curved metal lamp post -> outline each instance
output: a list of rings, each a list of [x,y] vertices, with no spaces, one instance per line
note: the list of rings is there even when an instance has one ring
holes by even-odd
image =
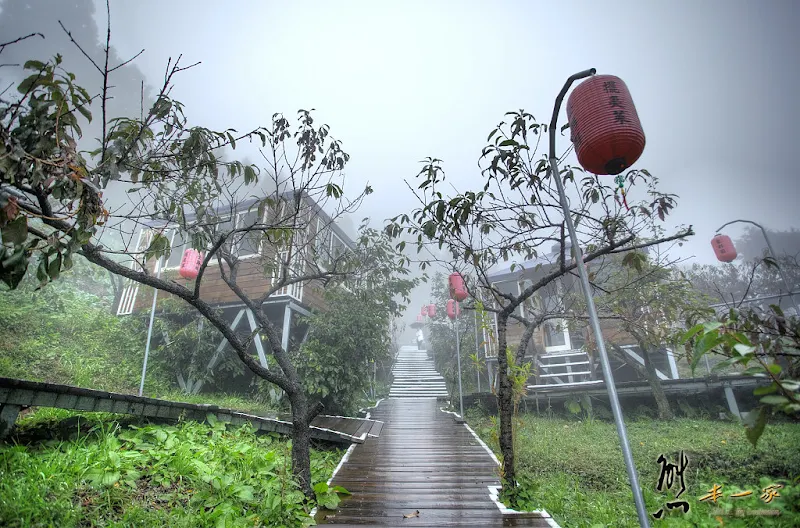
[[[759,224],[750,220],[738,219],[726,223],[719,227],[716,231],[718,233],[725,227],[728,225],[739,222],[752,224],[760,229],[765,239],[770,254],[775,261],[790,300],[794,305],[796,311],[796,315],[800,318],[800,308],[792,293],[792,289],[789,284],[783,269],[777,261],[777,255],[767,234],[767,231]]]
[[[549,149],[550,175],[555,179],[565,220],[574,252],[581,284],[586,301],[592,329],[596,339],[604,377],[614,418],[633,495],[639,523],[642,528],[650,527],[649,519],[632,456],[616,388],[596,310],[586,269],[579,243],[558,168],[558,160],[555,147],[558,115],[564,96],[574,81],[594,75],[597,71],[593,68],[575,74],[569,77],[557,97],[549,128]]]

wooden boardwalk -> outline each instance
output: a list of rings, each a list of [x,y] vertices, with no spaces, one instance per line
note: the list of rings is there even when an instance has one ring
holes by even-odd
[[[348,458],[333,478],[332,484],[346,487],[353,495],[344,498],[337,512],[322,511],[317,514],[317,522],[337,525],[418,527],[423,526],[516,526],[553,527],[558,525],[544,513],[504,515],[490,498],[489,487],[499,485],[496,462],[465,425],[456,423],[452,414],[441,411],[435,398],[384,399],[371,413],[370,419],[385,422],[379,438],[367,438],[365,443],[353,446]],[[408,518],[403,517],[418,511],[418,515]]]

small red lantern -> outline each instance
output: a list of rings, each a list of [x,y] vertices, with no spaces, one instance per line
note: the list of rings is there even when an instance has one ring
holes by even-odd
[[[447,303],[447,309],[446,309],[448,317],[453,320],[460,315],[460,307],[457,301],[450,299]]]
[[[732,262],[737,257],[737,253],[733,244],[729,236],[718,234],[712,239],[711,243],[718,260],[722,262]]]
[[[426,305],[424,306],[422,306],[421,313],[422,316],[428,316],[429,314],[428,306]]]
[[[183,254],[179,270],[180,276],[187,279],[195,279],[198,275],[202,262],[202,258],[200,252],[194,249],[186,249]]]
[[[463,278],[460,273],[456,272],[449,275],[449,287],[450,297],[458,301],[462,301],[467,298],[468,294],[465,286]]]
[[[645,148],[645,136],[635,107],[630,94],[624,82],[616,76],[608,75],[596,75],[579,84],[570,95],[567,104],[567,114],[571,131],[571,138],[574,145],[578,160],[582,167],[591,173],[616,175],[628,168],[639,158]]]
[[[429,317],[435,317],[436,315],[436,307],[434,304],[430,304],[428,307],[428,313]]]
[[[416,318],[416,322],[419,323],[423,323],[423,319],[422,315],[417,315]]]

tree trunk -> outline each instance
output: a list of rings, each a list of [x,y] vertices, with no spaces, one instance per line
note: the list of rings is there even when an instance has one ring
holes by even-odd
[[[637,340],[645,365],[643,366],[629,356],[616,344],[612,344],[610,349],[618,359],[632,367],[641,376],[647,380],[652,392],[657,405],[659,419],[670,420],[674,418],[670,405],[667,399],[653,363],[649,354],[647,347],[643,345],[642,341]]]
[[[664,420],[672,420],[674,417],[671,407],[663,389],[660,378],[659,379],[648,348],[644,346],[640,343],[640,349],[642,353],[645,365],[645,369],[647,373],[647,378],[657,405],[659,419]]]
[[[511,490],[515,489],[516,485],[514,454],[513,422],[513,403],[512,384],[508,374],[508,365],[506,353],[507,345],[507,335],[506,335],[508,316],[501,312],[498,316],[498,379],[498,405],[500,425],[499,441],[502,458],[502,481],[504,489]]]
[[[310,425],[311,421],[308,402],[304,395],[300,394],[289,395],[291,405],[293,426],[291,455],[292,459],[292,473],[297,482],[300,489],[307,498],[313,499],[314,495],[311,478],[310,459],[310,446],[311,434]]]

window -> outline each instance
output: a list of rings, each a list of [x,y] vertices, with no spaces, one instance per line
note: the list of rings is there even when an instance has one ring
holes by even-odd
[[[291,279],[302,276],[304,269],[304,253],[302,250],[293,255],[288,264],[287,278]],[[302,301],[303,286],[302,282],[287,284],[277,292],[276,295],[288,295]],[[286,261],[289,256],[289,252],[285,250],[276,253],[275,280],[282,278],[286,265]],[[304,231],[298,231],[295,237],[304,236]]]
[[[320,261],[328,261],[329,252],[330,248],[331,232],[330,226],[326,225],[322,218],[318,217],[317,220],[317,226],[314,244],[315,254]]]
[[[187,246],[182,233],[177,230],[171,230],[170,234],[169,232],[164,235],[171,239],[171,252],[165,264],[163,269],[174,269],[179,268],[181,263],[183,254]]]
[[[236,234],[234,241],[235,252],[239,258],[245,258],[257,256],[261,253],[261,249],[263,236],[263,231],[256,230]],[[259,222],[258,213],[256,210],[245,212],[237,214],[237,228],[246,228],[262,222]]]
[[[346,247],[344,243],[335,233],[331,233],[331,240],[330,253],[331,261],[333,261],[340,257],[345,251]]]
[[[549,352],[554,351],[569,350],[572,348],[570,339],[569,330],[565,320],[553,320],[547,322],[544,326],[544,331],[545,351]]]

